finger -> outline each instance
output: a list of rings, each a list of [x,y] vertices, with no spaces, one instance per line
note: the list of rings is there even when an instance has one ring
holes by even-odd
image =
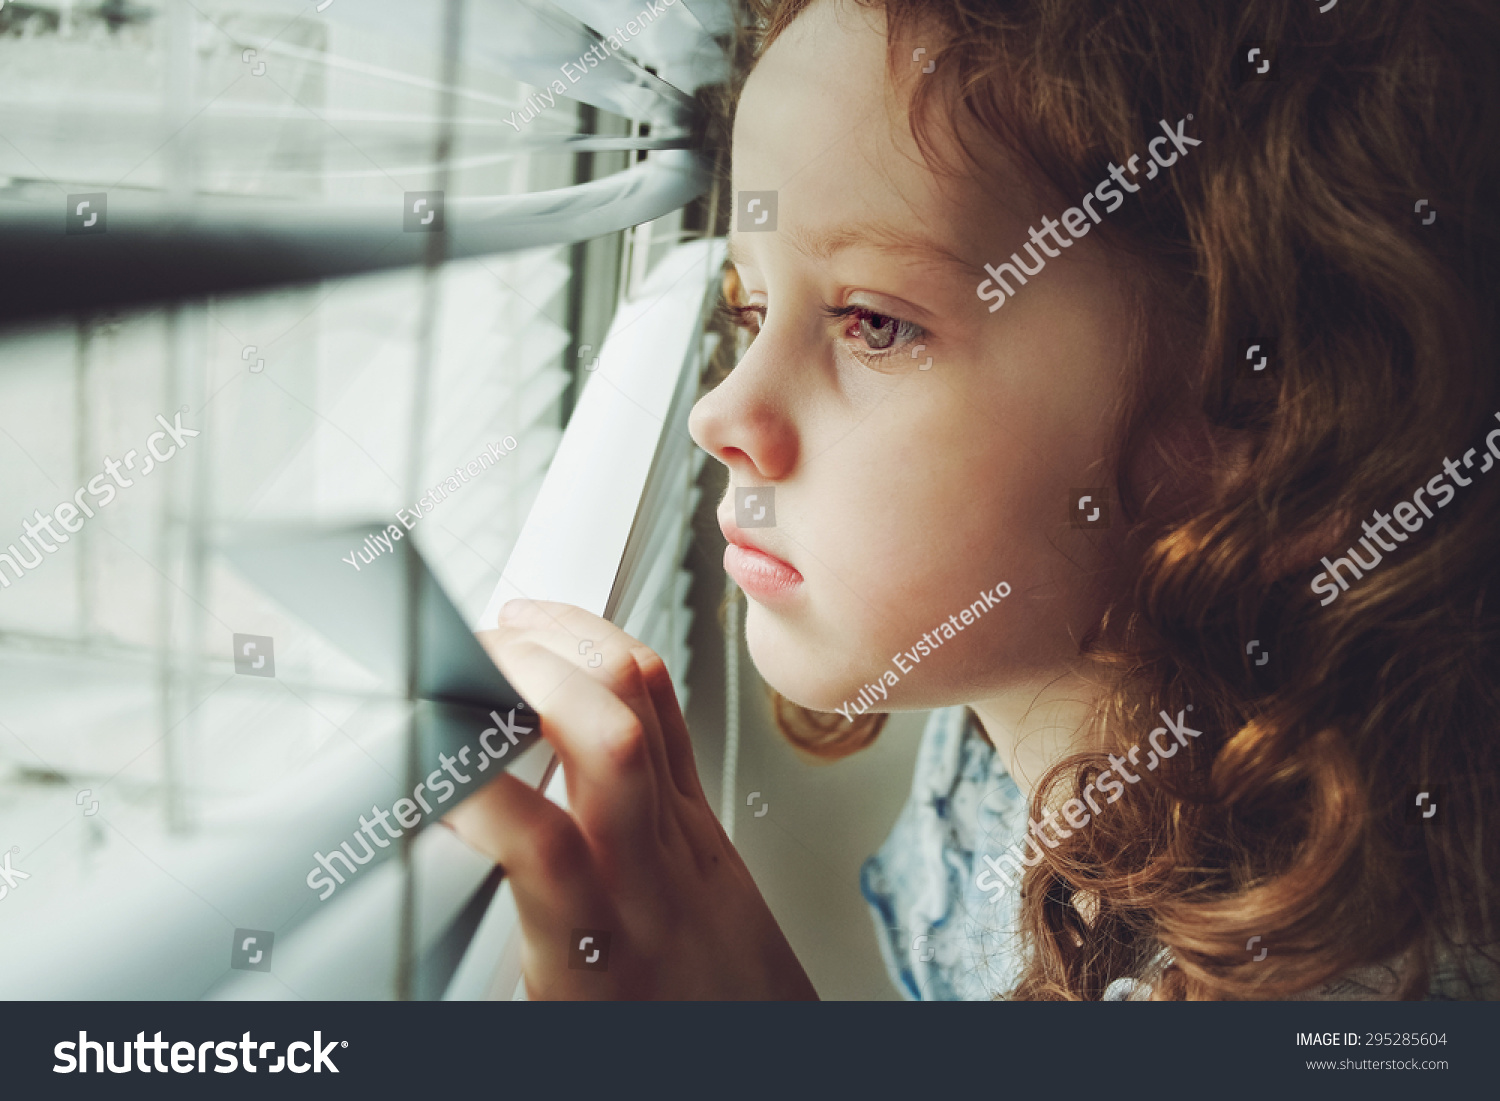
[[[609,857],[600,864],[601,870],[612,874],[619,867],[626,881],[640,880],[659,865],[661,809],[644,725],[635,712],[611,690],[541,644],[524,640],[503,646],[494,656],[503,673],[539,713],[541,733],[559,754],[565,773],[569,805],[591,847]]]
[[[480,636],[487,646],[501,646],[518,641],[531,641],[544,646],[616,692],[649,727],[657,724],[650,693],[638,675],[639,669],[632,656],[651,654],[650,650],[610,623],[574,606],[534,601],[512,601],[505,606],[500,628],[493,632],[481,632]]]
[[[498,614],[495,631],[505,634],[515,635],[540,626],[549,626],[571,636],[579,654],[588,656],[591,647],[600,641],[600,630],[617,631],[613,624],[575,605],[552,601],[524,599],[513,599],[503,604]]]
[[[469,846],[505,868],[511,883],[528,951],[536,956],[526,967],[530,974],[563,974],[572,929],[610,929],[619,925],[612,903],[604,892],[588,844],[571,815],[517,778],[502,773],[442,819]]]
[[[695,766],[691,766],[691,748],[665,665],[656,653],[614,625],[575,606],[539,601],[512,601],[503,607],[501,621],[508,639],[529,639],[547,647],[559,656],[584,668],[589,674],[606,685],[634,710],[647,730],[653,766],[663,788],[669,783],[678,793],[689,797],[698,788]],[[668,737],[657,707],[659,687],[664,683],[672,703],[672,714],[678,715],[680,729],[674,732],[675,747],[669,747]],[[672,761],[673,751],[679,754],[685,744],[688,751],[691,779],[685,786],[678,774],[682,766]],[[654,688],[647,678],[647,670],[658,683]]]
[[[585,669],[631,707],[644,726],[652,762],[656,791],[667,799],[661,819],[663,824],[675,823],[683,835],[691,828],[690,806],[708,807],[697,771],[690,738],[672,682],[663,660],[652,650],[620,632],[617,642],[606,640],[603,649],[593,652],[605,656],[598,666]],[[567,641],[568,636],[544,626],[522,631],[520,637],[545,647],[566,661],[576,661]],[[669,834],[662,835],[664,845],[674,842]]]
[[[504,868],[518,894],[523,891],[550,910],[566,910],[568,901],[582,895],[578,886],[591,878],[592,857],[572,815],[523,781],[502,772],[442,818],[467,845]]]
[[[663,660],[658,654],[607,621],[574,606],[542,601],[515,600],[504,605],[499,621],[518,636],[537,638],[563,657],[573,660],[573,647],[582,653],[603,653],[584,643],[591,643],[596,635],[606,651],[625,645],[637,664],[651,704],[649,711],[630,700],[652,735],[653,760],[661,775],[684,800],[707,807],[688,728],[682,716],[675,689]],[[690,815],[681,812],[676,817],[687,833]]]
[[[636,660],[626,646],[607,641],[604,648],[591,651],[594,664],[581,662],[570,642],[571,635],[548,624],[539,623],[530,627],[512,627],[501,647],[522,642],[544,648],[573,667],[575,675],[581,674],[603,685],[633,712],[642,725],[650,762],[650,783],[654,793],[672,792],[671,770],[663,744],[661,729],[651,694],[645,683]],[[547,699],[530,701],[539,710],[547,709]],[[569,681],[564,681],[554,691],[568,691]]]
[[[653,651],[643,646],[633,652],[652,702],[661,732],[663,747],[674,786],[679,793],[690,801],[706,801],[697,767],[689,730],[682,714],[676,691],[663,659]]]

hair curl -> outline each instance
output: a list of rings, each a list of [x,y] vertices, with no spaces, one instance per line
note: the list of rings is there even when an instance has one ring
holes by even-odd
[[[1192,115],[1202,147],[1096,228],[1139,263],[1141,336],[1128,359],[1136,387],[1118,417],[1116,479],[1134,583],[1081,646],[1111,672],[1094,724],[1101,749],[1055,763],[1032,796],[1035,815],[1073,795],[1169,714],[1192,702],[1200,738],[1026,873],[1021,891],[1026,964],[1013,998],[1098,998],[1116,977],[1144,977],[1159,998],[1279,998],[1301,993],[1365,965],[1393,964],[1396,996],[1421,997],[1436,966],[1496,944],[1497,780],[1500,775],[1497,608],[1485,599],[1497,571],[1500,477],[1478,478],[1442,515],[1326,608],[1308,592],[1311,567],[1356,540],[1358,519],[1405,499],[1454,453],[1479,442],[1499,405],[1497,232],[1500,12],[1486,0],[1372,0],[1347,13],[1284,0],[1205,5],[1193,0],[857,0],[886,12],[892,78],[910,69],[910,42],[924,42],[936,70],[912,85],[912,134],[931,158],[931,119],[962,120],[1018,157],[1059,198],[1083,193],[1148,141],[1158,122]],[[1185,502],[1159,470],[1184,465],[1158,431],[1178,413],[1203,423],[1222,445],[1197,461],[1208,488]],[[826,720],[779,700],[778,721],[791,741],[820,756],[839,757],[874,740],[880,719],[834,737]],[[809,0],[748,0],[731,103],[760,52],[807,6]],[[1280,43],[1279,81],[1239,84],[1234,64],[1245,43]],[[1410,825],[1405,805],[1416,785],[1441,792],[1441,827]],[[1250,337],[1276,352],[1271,379],[1243,369]],[[1254,638],[1275,660],[1256,667],[1244,648]],[[1429,226],[1412,213],[1416,197],[1440,214]],[[1257,963],[1245,947],[1257,935],[1271,952]],[[1143,478],[1141,456],[1154,450],[1157,477]],[[1471,991],[1494,979],[1466,972]]]

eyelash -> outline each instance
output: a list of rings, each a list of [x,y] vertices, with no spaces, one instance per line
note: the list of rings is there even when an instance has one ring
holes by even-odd
[[[914,323],[861,306],[829,307],[821,306],[821,312],[831,320],[852,318],[859,322],[867,322],[874,317],[896,323],[896,333],[891,346],[886,349],[850,350],[856,355],[869,362],[887,359],[927,336],[926,331]],[[759,332],[766,313],[766,306],[738,306],[725,303],[724,307],[732,324],[749,331],[753,335]]]

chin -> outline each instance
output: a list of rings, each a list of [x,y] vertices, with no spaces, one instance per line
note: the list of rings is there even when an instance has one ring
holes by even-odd
[[[848,700],[840,692],[847,686],[829,675],[830,666],[837,666],[836,656],[817,652],[800,641],[773,616],[749,602],[745,625],[746,645],[753,664],[767,685],[794,704],[816,711],[834,712]]]

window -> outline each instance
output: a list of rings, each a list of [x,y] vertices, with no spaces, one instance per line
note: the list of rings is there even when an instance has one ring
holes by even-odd
[[[691,92],[720,77],[714,4],[679,5],[548,103],[540,91],[598,39],[583,23],[612,27],[640,6],[595,0],[570,4],[220,3],[138,0],[95,8],[7,3],[0,23],[0,236],[8,261],[0,314],[0,518],[0,676],[0,846],[24,874],[0,907],[0,931],[33,947],[0,985],[4,997],[437,997],[489,990],[505,955],[504,893],[484,862],[437,829],[390,847],[324,901],[305,881],[314,857],[358,833],[358,814],[402,781],[412,703],[256,587],[229,560],[236,539],[272,523],[321,531],[379,517],[410,532],[462,613],[474,623],[506,592],[571,600],[613,618],[686,671],[682,561],[698,463],[683,428],[705,354],[703,319],[723,258],[717,242],[700,241],[709,173],[689,146]],[[355,574],[380,547],[349,547]],[[547,761],[527,758],[517,772],[541,780]]]

